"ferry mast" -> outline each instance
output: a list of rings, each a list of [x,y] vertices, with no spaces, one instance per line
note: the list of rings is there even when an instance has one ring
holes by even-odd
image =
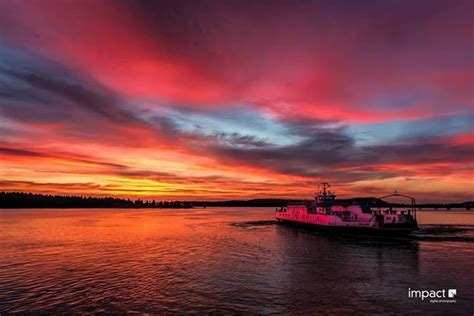
[[[318,187],[318,192],[316,192],[315,197],[316,203],[316,207],[319,207],[323,208],[324,212],[327,214],[331,213],[331,207],[334,203],[336,197],[335,192],[329,190],[330,186],[331,185],[327,182],[322,182]]]

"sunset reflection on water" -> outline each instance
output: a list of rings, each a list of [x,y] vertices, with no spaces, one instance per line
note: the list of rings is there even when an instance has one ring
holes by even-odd
[[[445,215],[435,214],[429,222],[430,212],[420,212],[419,218],[438,230],[429,232],[430,239],[424,240],[424,232],[420,233],[418,240],[386,241],[329,236],[273,224],[273,209],[208,208],[187,210],[128,210],[0,210],[0,313],[29,312],[62,313],[171,313],[175,312],[266,313],[312,313],[317,311],[337,314],[358,311],[370,313],[388,313],[395,310],[417,313],[429,311],[450,311],[453,306],[428,304],[407,300],[406,295],[407,287],[457,288],[459,295],[455,310],[466,310],[472,301],[474,278],[466,273],[472,265],[474,252],[471,229],[437,232],[459,216],[464,223],[472,223],[473,214],[464,213]],[[432,221],[438,221],[440,225],[434,227]]]

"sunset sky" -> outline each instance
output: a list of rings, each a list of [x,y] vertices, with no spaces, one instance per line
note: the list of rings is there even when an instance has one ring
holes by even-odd
[[[474,199],[474,1],[277,1],[168,1],[44,0],[0,1],[0,190],[48,193],[164,199],[247,199],[269,197],[311,198],[318,182],[326,180],[334,184],[339,197],[384,195],[396,190],[413,195],[421,201],[460,201]]]

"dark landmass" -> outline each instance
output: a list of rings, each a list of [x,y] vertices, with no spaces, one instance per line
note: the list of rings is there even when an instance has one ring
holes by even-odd
[[[14,192],[0,192],[0,208],[191,208],[192,206],[190,202],[171,201],[144,201],[140,199],[135,200],[106,197],[93,197],[71,196],[49,195]]]
[[[239,207],[278,207],[285,206],[289,204],[310,202],[310,200],[296,200],[274,199],[254,199],[252,200],[208,201],[195,201],[191,202],[194,207],[215,206],[219,206],[224,207],[228,206]],[[373,197],[357,197],[359,198],[343,199],[337,199],[336,203],[340,205],[364,204],[373,207],[386,207],[390,206],[395,207],[409,207],[412,205],[400,203],[392,203]],[[469,210],[474,208],[474,201],[465,201],[467,202],[455,203],[430,203],[416,204],[416,209],[441,209],[464,208]]]
[[[204,207],[278,207],[285,206],[292,203],[302,203],[309,202],[309,200],[264,199],[240,200],[218,201],[163,201],[149,200],[145,201],[140,199],[135,200],[106,197],[94,197],[72,196],[49,195],[15,192],[0,192],[0,208],[181,208]],[[371,197],[367,198],[338,199],[336,202],[342,205],[361,204],[365,204],[374,207],[384,207],[388,206],[401,207],[411,207],[407,204],[392,203],[376,198]],[[422,209],[442,209],[463,208],[469,210],[474,208],[474,200],[460,203],[439,203],[417,204],[415,208]]]

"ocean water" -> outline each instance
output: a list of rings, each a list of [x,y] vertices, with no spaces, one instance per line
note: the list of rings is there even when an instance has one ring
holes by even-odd
[[[301,315],[324,314],[334,315],[397,314],[449,314],[470,315],[474,314],[474,211],[419,211],[420,232],[409,238],[392,240],[327,235],[277,224],[273,220],[273,208],[209,208],[178,210],[167,209],[21,210],[0,210],[0,314],[30,313],[59,314],[173,314],[177,313],[218,314],[290,314]],[[440,289],[457,289],[456,303],[433,302],[408,297],[408,288],[421,290]]]

